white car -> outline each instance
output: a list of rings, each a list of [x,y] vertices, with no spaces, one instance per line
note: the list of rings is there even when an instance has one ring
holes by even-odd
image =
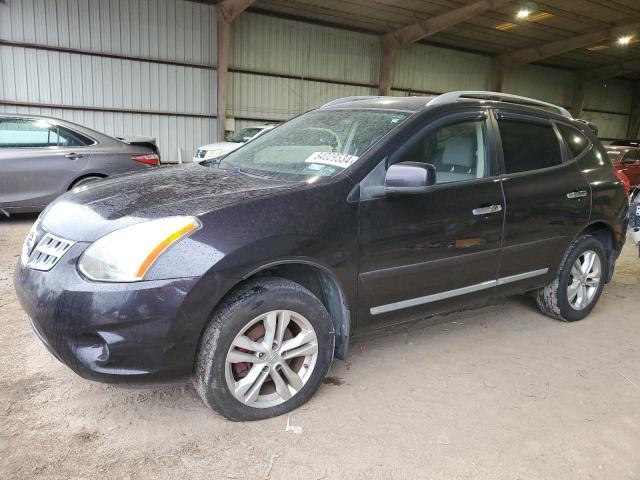
[[[277,125],[262,125],[260,126],[248,127],[232,134],[228,139],[228,141],[209,144],[198,148],[193,159],[194,162],[216,158],[230,153],[249,141],[254,139],[272,129]]]

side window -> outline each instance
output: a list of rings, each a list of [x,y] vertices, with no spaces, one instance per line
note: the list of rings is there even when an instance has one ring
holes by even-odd
[[[498,121],[503,150],[506,174],[535,170],[560,165],[562,160],[560,145],[554,129],[550,124],[536,123],[516,120],[502,119]]]
[[[86,146],[92,143],[90,139],[70,131],[62,127],[56,125],[52,125],[45,121],[29,119],[0,119],[0,148],[42,148],[59,146],[66,147]]]
[[[92,140],[79,134],[77,134],[63,127],[57,127],[57,132],[58,146],[65,147],[77,147],[90,145],[92,143]]]
[[[2,119],[0,122],[0,148],[20,148],[57,146],[57,135],[51,130],[51,126],[47,123],[29,119]]]
[[[486,177],[489,172],[485,128],[485,121],[469,121],[448,125],[432,131],[428,133],[417,141],[409,151],[396,161],[403,162],[408,161],[430,163],[436,167],[436,183],[448,183]]]
[[[578,130],[563,124],[556,124],[563,138],[570,150],[574,158],[578,156],[587,149],[590,143],[587,137]]]

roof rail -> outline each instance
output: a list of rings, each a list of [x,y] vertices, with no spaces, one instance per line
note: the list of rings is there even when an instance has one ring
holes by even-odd
[[[557,105],[527,97],[498,92],[482,91],[453,91],[438,96],[428,102],[427,105],[431,106],[445,104],[457,101],[463,98],[488,100],[525,105],[542,107],[550,109],[561,115],[569,118],[573,118],[569,111],[562,107]]]
[[[361,101],[368,100],[376,98],[380,98],[377,96],[350,96],[336,99],[329,102],[321,106],[320,108],[324,108],[327,107],[355,101]]]

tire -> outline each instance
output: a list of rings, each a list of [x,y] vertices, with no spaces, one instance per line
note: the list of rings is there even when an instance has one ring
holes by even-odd
[[[601,242],[591,235],[583,235],[577,239],[569,246],[561,264],[558,276],[546,286],[536,291],[536,298],[539,309],[548,316],[567,322],[571,322],[583,319],[589,314],[596,304],[602,292],[607,276],[607,255]],[[592,252],[595,256],[590,272],[577,271],[573,268],[583,264],[586,270]],[[598,264],[599,270],[597,286],[595,284],[596,270]],[[585,287],[584,291],[580,288],[583,283]],[[578,277],[584,275],[582,279]]]
[[[258,420],[278,416],[297,408],[308,400],[321,385],[333,359],[335,336],[330,316],[320,300],[304,287],[287,279],[269,277],[248,281],[230,294],[214,312],[201,338],[194,369],[194,386],[205,404],[228,419],[236,421]],[[307,349],[309,354],[286,357]],[[266,348],[272,338],[272,349]],[[297,377],[296,381],[290,375],[292,371]],[[312,338],[311,331],[315,334],[315,340],[306,340]],[[314,342],[317,347],[314,355]]]
[[[69,189],[70,190],[77,187],[85,185],[92,182],[98,181],[103,179],[104,177],[93,175],[89,176],[87,176],[79,179],[74,182]]]

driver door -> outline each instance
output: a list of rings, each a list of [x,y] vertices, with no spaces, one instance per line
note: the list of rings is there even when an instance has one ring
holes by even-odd
[[[361,183],[359,235],[358,318],[362,320],[408,318],[449,309],[487,297],[496,289],[504,215],[504,200],[497,174],[494,144],[485,110],[448,116],[422,129],[406,144],[376,167]],[[436,183],[425,193],[378,197],[367,195],[368,191],[379,191],[388,165],[406,161],[431,163],[436,167]]]

